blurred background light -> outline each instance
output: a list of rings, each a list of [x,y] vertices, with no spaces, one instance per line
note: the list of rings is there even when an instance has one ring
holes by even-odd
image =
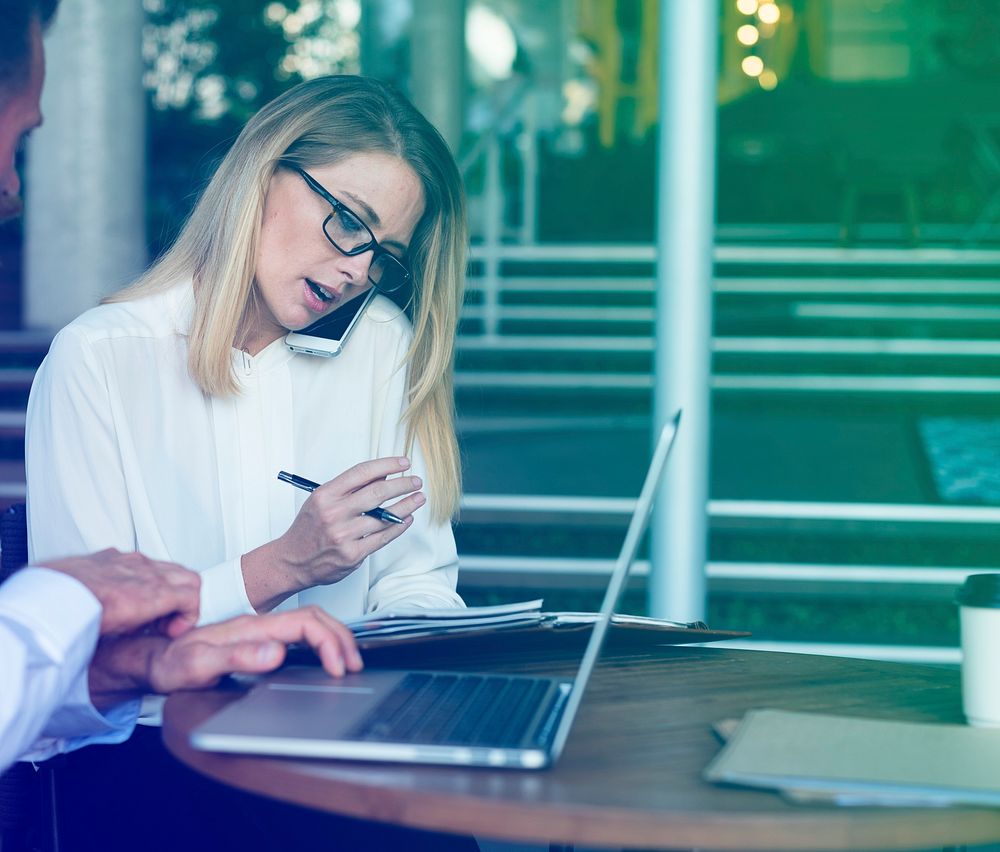
[[[564,106],[561,115],[562,120],[568,125],[575,126],[582,124],[586,117],[596,109],[598,94],[597,87],[590,81],[572,79],[565,82],[563,86]]]
[[[517,52],[517,44],[515,36],[508,22],[490,9],[477,3],[469,9],[466,17],[465,36],[467,48],[476,64],[492,79],[501,80],[510,77]]]
[[[272,23],[280,23],[289,13],[287,8],[281,3],[277,2],[269,3],[265,10],[265,19]]]
[[[741,65],[742,70],[747,76],[754,77],[759,77],[764,69],[763,61],[757,56],[747,56],[742,60]]]
[[[772,2],[767,2],[759,6],[757,14],[761,22],[767,24],[773,24],[777,23],[781,16],[781,12],[778,6]]]
[[[745,15],[752,15],[756,13],[759,5],[758,0],[737,0],[736,6],[739,12]]]
[[[749,46],[756,44],[759,39],[760,34],[757,28],[749,23],[738,28],[736,36],[739,42],[744,45]]]

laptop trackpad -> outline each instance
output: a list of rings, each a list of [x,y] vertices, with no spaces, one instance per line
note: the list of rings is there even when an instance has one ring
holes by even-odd
[[[229,738],[247,738],[246,747],[253,751],[252,741],[264,738],[317,739],[337,739],[353,728],[359,720],[384,698],[407,672],[375,671],[350,674],[338,679],[330,677],[316,667],[286,668],[261,680],[248,695],[229,705],[193,732],[192,741],[195,745],[220,735],[230,739],[230,748],[238,745]]]

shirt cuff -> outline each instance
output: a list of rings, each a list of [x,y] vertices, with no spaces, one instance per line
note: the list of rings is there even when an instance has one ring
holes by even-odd
[[[218,564],[200,572],[201,582],[199,626],[219,622],[239,615],[257,614],[250,602],[246,590],[241,565],[240,557]]]
[[[405,593],[385,599],[381,599],[371,607],[370,612],[385,611],[397,608],[434,609],[442,609],[465,608],[466,604],[456,592],[446,589],[436,590],[432,592],[418,592]]]
[[[80,739],[90,742],[121,742],[130,735],[139,711],[140,699],[131,700],[117,706],[106,713],[102,713],[95,708],[91,700],[89,689],[89,668],[84,668],[80,674],[73,680],[63,701],[51,716],[41,732],[44,737],[70,742]],[[108,735],[116,736],[123,727],[127,729],[121,738],[108,740],[99,739]]]
[[[70,752],[89,745],[106,744],[118,744],[127,740],[133,732],[142,700],[137,698],[123,703],[111,709],[103,716],[91,707],[96,718],[95,723],[100,729],[91,734],[66,737],[49,736],[45,735],[36,740],[31,749],[20,757],[21,761],[41,762],[59,754]]]

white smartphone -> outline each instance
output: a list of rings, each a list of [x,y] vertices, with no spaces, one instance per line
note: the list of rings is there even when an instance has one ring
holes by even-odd
[[[303,329],[290,332],[285,337],[286,344],[291,350],[324,357],[333,357],[340,353],[365,310],[377,293],[373,287],[365,293],[355,297],[339,308]]]

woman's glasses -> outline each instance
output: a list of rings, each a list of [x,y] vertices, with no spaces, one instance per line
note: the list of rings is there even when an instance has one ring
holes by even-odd
[[[303,178],[309,187],[331,205],[332,211],[323,222],[323,230],[327,239],[338,251],[347,256],[355,256],[371,250],[374,254],[368,271],[368,277],[374,287],[382,292],[389,293],[400,289],[409,282],[410,272],[404,264],[389,251],[380,245],[367,225],[349,208],[334,197],[307,172],[295,165],[286,164]]]

